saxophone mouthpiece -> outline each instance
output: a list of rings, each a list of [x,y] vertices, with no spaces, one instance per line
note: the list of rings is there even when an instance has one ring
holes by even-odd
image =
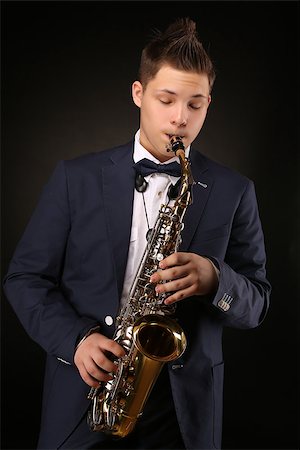
[[[183,143],[182,140],[181,136],[172,136],[170,140],[170,151],[172,151],[176,154],[178,150],[182,150],[185,151],[185,148]]]

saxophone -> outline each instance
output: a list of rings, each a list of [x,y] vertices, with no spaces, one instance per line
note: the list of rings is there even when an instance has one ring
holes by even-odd
[[[119,343],[126,351],[126,355],[113,361],[117,364],[117,370],[113,379],[90,390],[88,397],[92,402],[88,415],[88,423],[92,431],[101,431],[119,437],[124,437],[132,431],[138,419],[141,415],[145,404],[162,368],[165,363],[176,359],[184,353],[186,346],[186,338],[182,329],[176,321],[171,316],[175,313],[176,304],[165,306],[164,301],[170,293],[156,294],[154,285],[150,283],[150,276],[158,270],[160,261],[177,250],[181,241],[181,231],[184,225],[183,218],[186,210],[191,201],[191,188],[194,183],[190,168],[190,162],[185,156],[185,150],[181,137],[173,136],[170,141],[168,151],[172,151],[179,157],[181,168],[181,175],[179,193],[172,207],[162,204],[155,224],[148,239],[147,245],[128,295],[128,299],[116,318],[116,327],[113,339]]]

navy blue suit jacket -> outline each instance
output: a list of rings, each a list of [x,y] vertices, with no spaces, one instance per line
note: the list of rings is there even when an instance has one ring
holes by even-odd
[[[114,327],[105,324],[105,316],[116,317],[122,290],[130,237],[135,175],[132,158],[133,143],[59,163],[42,193],[36,208],[12,258],[4,284],[5,293],[28,334],[46,350],[47,358],[39,448],[57,448],[69,435],[86,412],[90,404],[87,398],[89,388],[82,380],[73,362],[74,350],[79,338],[93,326],[100,324],[103,334],[112,337]],[[270,286],[266,279],[264,242],[253,183],[245,177],[207,158],[191,149],[191,167],[196,184],[193,190],[193,204],[187,209],[181,249],[210,257],[220,270],[219,288],[215,296],[193,297],[178,303],[177,317],[187,336],[188,346],[178,365],[170,362],[169,370],[173,396],[181,430],[186,447],[192,449],[221,448],[223,375],[222,332],[224,326],[243,328],[256,327],[263,319],[267,311]]]

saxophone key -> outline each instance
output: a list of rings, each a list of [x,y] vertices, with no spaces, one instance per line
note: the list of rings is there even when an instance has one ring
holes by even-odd
[[[151,239],[153,233],[153,229],[149,229],[146,234],[146,239],[148,243]]]
[[[96,388],[92,387],[89,392],[87,398],[90,400],[94,400],[94,399],[96,396],[98,392],[99,388],[99,387]]]
[[[156,256],[156,258],[158,261],[162,261],[164,259],[164,255],[162,253],[158,253]]]

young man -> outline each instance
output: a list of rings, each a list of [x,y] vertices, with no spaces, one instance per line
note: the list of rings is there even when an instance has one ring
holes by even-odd
[[[39,448],[87,449],[92,448],[178,448],[198,449],[221,448],[223,369],[222,342],[222,327],[252,328],[261,323],[267,311],[270,288],[265,272],[265,249],[253,183],[245,177],[208,159],[191,147],[204,122],[211,99],[211,92],[215,76],[213,66],[197,36],[194,21],[181,18],[147,44],[142,54],[139,79],[132,84],[133,101],[140,110],[140,127],[133,142],[108,150],[59,163],[43,192],[37,207],[12,259],[4,284],[8,298],[30,336],[48,352]],[[180,176],[154,172],[144,176],[144,187],[140,190],[136,183],[138,174],[135,164],[145,158],[164,166],[179,159],[168,150],[171,136],[180,136],[190,160],[194,181],[193,202],[187,209],[180,250],[161,260],[159,271],[152,275],[151,282],[156,285],[156,293],[172,293],[165,302],[167,306],[176,303],[176,316],[187,337],[188,348],[177,361],[165,364],[134,431],[127,437],[117,440],[89,429],[86,418],[90,403],[87,397],[89,389],[111,379],[116,367],[109,354],[122,357],[126,351],[112,338],[119,309],[127,300],[129,290],[146,244],[146,233],[153,227],[160,205],[175,202],[170,193],[170,186],[175,186]]]

